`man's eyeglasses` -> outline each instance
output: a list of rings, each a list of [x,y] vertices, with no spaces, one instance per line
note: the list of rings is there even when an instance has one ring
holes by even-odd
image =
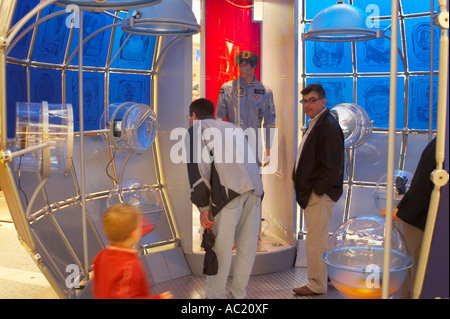
[[[309,100],[305,100],[305,99],[300,100],[301,105],[302,104],[306,104],[308,103],[313,104],[320,100],[322,100],[322,98],[310,98]]]

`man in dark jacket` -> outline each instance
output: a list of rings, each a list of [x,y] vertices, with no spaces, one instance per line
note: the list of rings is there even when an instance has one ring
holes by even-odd
[[[296,199],[298,203],[304,210],[304,215],[307,231],[305,246],[307,263],[308,281],[305,286],[292,289],[296,294],[303,295],[323,294],[327,292],[327,273],[326,266],[321,257],[326,250],[326,244],[332,217],[332,210],[335,204],[342,194],[343,190],[344,150],[344,136],[339,124],[326,106],[326,98],[324,88],[319,84],[310,84],[302,90],[303,99],[301,100],[305,114],[310,118],[308,128],[303,137],[299,148],[293,176]]]

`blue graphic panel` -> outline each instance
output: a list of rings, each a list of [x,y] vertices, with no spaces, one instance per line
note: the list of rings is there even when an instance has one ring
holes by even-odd
[[[69,14],[63,14],[46,21],[39,25],[34,48],[32,56],[32,60],[42,62],[61,64],[63,60],[67,44],[68,37],[70,29],[65,25]],[[51,5],[43,10],[43,16],[45,16],[66,9],[53,5]]]
[[[111,35],[111,29],[107,29],[106,31],[103,31],[98,34],[85,43],[83,47],[83,65],[86,66],[105,67],[106,63],[106,59],[108,52]],[[104,27],[113,23],[113,18],[102,13],[84,12],[83,15],[83,39],[85,39],[96,31]],[[74,31],[71,45],[70,54],[79,47],[78,33],[79,28],[75,28]],[[71,61],[70,65],[78,65],[78,52]]]
[[[84,72],[83,77],[83,102],[84,130],[95,130],[99,129],[99,120],[104,108],[104,74],[93,72]],[[66,84],[67,88],[66,91],[67,103],[72,103],[74,115],[74,130],[79,132],[79,100],[78,77],[78,72],[67,72]]]
[[[114,74],[110,74],[110,89],[109,104],[114,103],[133,102],[142,103],[150,105],[150,76],[143,75],[125,74],[116,74],[112,73]]]
[[[428,129],[429,125],[430,91],[430,80],[429,76],[411,76],[410,79],[409,102],[408,119],[408,127],[416,129]],[[434,76],[433,81],[433,101],[432,105],[433,113],[433,122],[432,120],[433,129],[436,129],[437,109],[438,80],[438,76]]]
[[[21,38],[9,54],[9,56],[21,59],[26,59],[28,54],[29,46],[31,41],[33,30],[31,30],[25,35]],[[30,0],[28,1],[20,1],[18,2],[12,25],[13,26],[27,13],[32,10],[32,8],[36,6],[39,2],[38,0]],[[17,35],[18,36],[28,27],[37,19],[33,18],[26,22],[24,26]]]
[[[7,134],[8,138],[12,138],[15,136],[16,124],[16,102],[27,102],[27,90],[26,85],[27,81],[26,72],[26,68],[21,66],[16,65],[7,63],[6,66],[6,92],[7,114]]]
[[[31,68],[30,71],[30,102],[37,102],[46,101],[50,103],[59,104],[61,103],[61,71],[52,69]]]
[[[331,108],[338,104],[343,103],[353,103],[353,79],[349,77],[344,77],[340,78],[306,78],[306,84],[316,83],[320,83],[323,87],[326,93],[326,107]]]
[[[390,60],[390,52],[391,42],[386,36],[368,41],[364,41],[356,42],[357,58],[357,72],[384,72],[389,73],[391,65]],[[398,71],[402,72],[404,70],[400,54],[398,57]],[[380,21],[380,28],[384,29],[390,25],[390,21]],[[401,42],[401,37],[399,37],[398,44],[398,48],[401,52],[402,47]],[[388,29],[385,34],[390,37],[390,29]]]
[[[430,12],[430,2],[429,0],[427,1],[402,1],[402,9],[404,14],[419,13],[426,12]],[[434,11],[435,11],[439,12],[438,1],[434,0]]]
[[[305,41],[306,73],[352,73],[351,43],[347,42],[323,42]]]
[[[354,6],[359,8],[364,12],[365,12],[368,18],[372,22],[367,22],[372,24],[374,20],[375,21],[377,17],[382,16],[390,16],[391,12],[391,2],[389,1],[381,1],[361,0],[353,0],[353,4]],[[375,25],[374,27],[378,28],[380,28]],[[348,1],[345,2],[348,3]]]
[[[111,59],[114,59],[111,64],[111,68],[133,69],[144,70],[151,70],[156,38],[156,37],[131,34],[122,32],[121,28],[117,26],[115,34]],[[122,45],[123,45],[122,49],[118,52]],[[122,17],[126,17],[125,13]]]
[[[424,18],[415,18],[405,19],[406,38],[409,68],[412,71],[430,71],[430,51],[431,47],[430,42],[431,37],[430,26],[430,20],[428,16]],[[434,51],[433,67],[436,71],[438,69],[439,53],[439,49],[440,29],[434,25],[434,43],[433,53]]]
[[[362,77],[357,79],[357,104],[366,110],[370,120],[374,121],[374,127],[379,128],[389,128],[389,105],[390,85],[390,81],[389,77]],[[403,128],[404,124],[404,77],[398,77],[397,92],[396,128],[399,129]]]

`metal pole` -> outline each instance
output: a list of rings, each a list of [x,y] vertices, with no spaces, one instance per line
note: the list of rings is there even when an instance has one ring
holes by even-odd
[[[448,31],[449,25],[449,14],[447,10],[445,0],[439,0],[440,13],[437,19],[437,24],[441,29],[441,33],[439,53],[439,69],[438,92],[437,132],[436,135],[436,168],[431,175],[431,179],[435,185],[431,195],[428,213],[420,255],[417,267],[416,276],[413,288],[413,299],[419,299],[422,291],[431,245],[435,224],[440,198],[440,191],[443,186],[448,183],[449,175],[443,168],[443,164],[445,155],[445,140],[447,112],[448,69],[449,49]]]
[[[398,46],[398,4],[397,0],[391,0],[391,48],[390,57],[391,61],[390,74],[390,105],[389,126],[388,149],[387,189],[386,215],[385,218],[386,219],[384,244],[384,256],[382,286],[382,298],[385,299],[389,298],[390,265],[391,249],[391,244],[393,205],[392,206],[393,198],[394,161],[395,145],[396,121],[396,108],[397,90]]]
[[[79,118],[80,140],[80,151],[81,185],[81,197],[82,219],[82,232],[83,242],[84,262],[84,266],[86,274],[86,279],[89,280],[89,269],[88,246],[86,214],[86,202],[85,179],[85,169],[84,146],[84,119],[83,96],[83,11],[77,12],[79,24],[79,57],[78,55],[79,61],[79,75],[78,73],[79,81]]]

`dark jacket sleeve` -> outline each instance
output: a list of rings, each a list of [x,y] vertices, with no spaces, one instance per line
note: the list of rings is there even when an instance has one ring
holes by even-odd
[[[430,178],[431,174],[436,167],[435,153],[436,149],[436,139],[433,139],[426,147],[423,151],[412,180],[409,189],[400,202],[397,207],[398,208],[397,217],[405,222],[424,231],[428,213],[429,204],[434,185]]]
[[[201,155],[198,159],[198,150],[202,151],[202,142],[200,138],[195,138],[197,134],[194,134],[194,127],[195,129],[199,128],[195,125],[188,130],[188,135],[185,140],[190,145],[186,145],[186,150],[189,150],[187,167],[189,180],[191,191],[191,200],[193,204],[200,208],[210,206],[210,192],[209,177],[203,176],[200,170],[200,165],[202,165],[203,170],[208,172],[208,164],[201,161]],[[209,165],[209,175],[210,173],[210,163]]]
[[[340,177],[343,176],[344,158],[344,142],[342,132],[340,126],[334,123],[327,123],[327,128],[321,131],[320,143],[322,144],[322,150],[320,159],[321,163],[321,168],[319,176],[315,181],[313,187],[314,192],[319,195],[323,195],[329,190],[333,188]]]

